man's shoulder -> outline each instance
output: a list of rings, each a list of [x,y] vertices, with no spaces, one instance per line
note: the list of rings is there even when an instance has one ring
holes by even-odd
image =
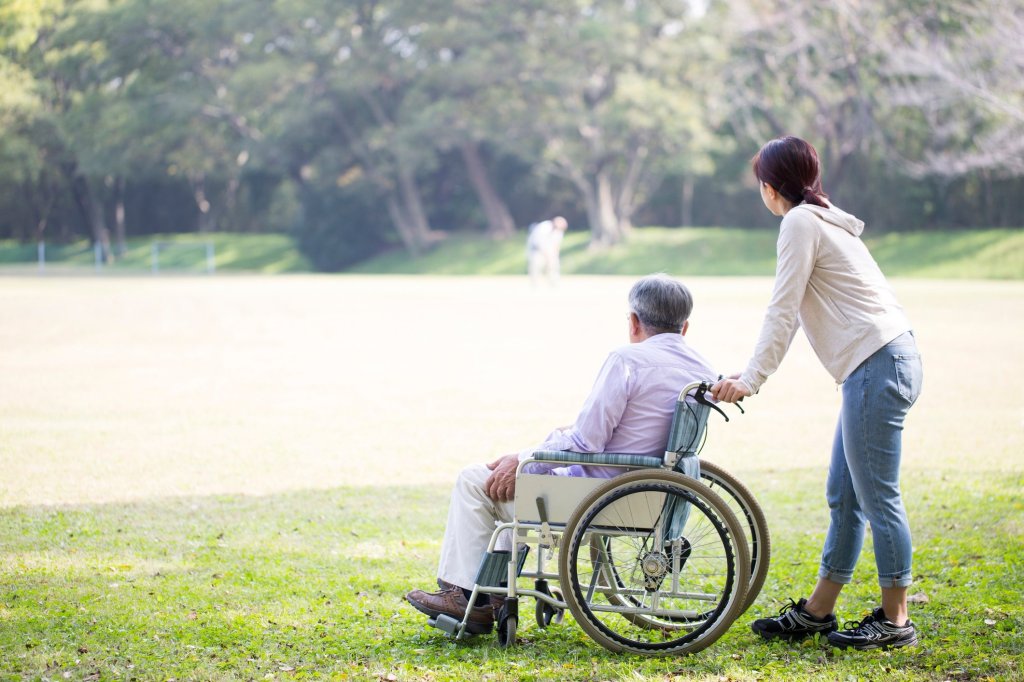
[[[627,361],[648,361],[662,356],[682,353],[687,355],[691,352],[681,335],[669,334],[660,334],[638,343],[629,343],[614,349],[610,355],[616,355]]]
[[[651,338],[641,343],[629,344],[611,351],[613,356],[618,356],[622,362],[638,369],[644,367],[668,368],[675,367],[689,371],[699,368],[711,371],[711,365],[703,355],[686,342],[682,335],[662,334]]]

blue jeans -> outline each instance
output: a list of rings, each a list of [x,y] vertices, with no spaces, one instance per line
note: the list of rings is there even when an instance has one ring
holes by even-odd
[[[830,508],[830,522],[822,555],[819,577],[843,584],[850,582],[861,550],[867,522],[871,526],[879,584],[883,587],[903,587],[911,584],[912,545],[909,525],[900,492],[899,475],[902,433],[905,416],[920,394],[923,375],[921,359],[912,332],[906,332],[877,351],[854,370],[842,385],[842,406],[834,440],[825,496]]]

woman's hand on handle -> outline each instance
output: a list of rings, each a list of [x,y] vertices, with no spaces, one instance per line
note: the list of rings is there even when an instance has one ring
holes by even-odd
[[[739,375],[734,375],[729,378],[723,379],[714,384],[710,389],[710,393],[716,400],[729,403],[735,403],[742,399],[751,395],[749,390],[739,379]]]

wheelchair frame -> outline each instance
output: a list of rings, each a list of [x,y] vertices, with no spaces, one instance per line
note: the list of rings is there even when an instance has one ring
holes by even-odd
[[[704,397],[713,382],[703,381],[687,385],[679,394],[668,447],[663,457],[606,453],[537,452],[517,466],[514,520],[495,526],[468,603],[485,594],[505,598],[497,618],[497,641],[502,648],[514,645],[519,621],[519,598],[532,596],[536,601],[535,618],[540,628],[561,621],[567,609],[590,637],[609,650],[654,655],[694,653],[713,643],[755,599],[769,567],[770,541],[764,515],[748,488],[711,462],[699,467],[696,450],[705,432],[709,408],[722,412]],[[535,462],[592,464],[621,467],[628,471],[609,479],[527,474],[522,469]],[[467,635],[468,611],[461,621],[443,614],[427,622],[459,640]],[[681,571],[699,562],[701,566],[722,565],[723,571],[697,575],[704,583],[698,586],[681,584]],[[524,570],[531,546],[536,549],[533,569]],[[511,534],[511,548],[498,550],[498,543]],[[533,579],[533,589],[518,587],[518,579]],[[611,548],[625,543],[624,561]],[[695,403],[703,405],[699,415],[687,398],[692,392]],[[558,553],[558,571],[553,573],[549,564]],[[585,588],[580,580],[590,572]]]

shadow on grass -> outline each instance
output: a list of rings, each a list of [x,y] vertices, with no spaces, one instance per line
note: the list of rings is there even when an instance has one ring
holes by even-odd
[[[885,676],[903,679],[1019,679],[1024,643],[1024,610],[1018,600],[1024,575],[1021,475],[956,475],[916,471],[904,487],[915,533],[917,581],[911,591],[929,599],[911,606],[923,643],[915,651],[839,653],[813,642],[790,646],[759,644],[746,626],[755,613],[746,614],[717,644],[690,658],[648,659],[611,654],[587,639],[571,618],[543,632],[531,621],[532,601],[523,604],[519,647],[504,651],[485,635],[459,644],[448,640],[402,600],[405,590],[432,586],[449,491],[440,487],[357,488],[256,497],[224,496],[70,508],[31,507],[0,510],[0,539],[3,549],[0,613],[0,678],[261,679],[265,678],[410,679],[617,679],[628,676],[751,679],[838,679]],[[753,613],[775,612],[787,597],[805,594],[813,579],[825,521],[820,470],[750,474],[742,477],[760,499],[773,530],[774,558],[771,572]],[[843,596],[841,618],[860,618],[877,600],[868,542],[854,583]]]

